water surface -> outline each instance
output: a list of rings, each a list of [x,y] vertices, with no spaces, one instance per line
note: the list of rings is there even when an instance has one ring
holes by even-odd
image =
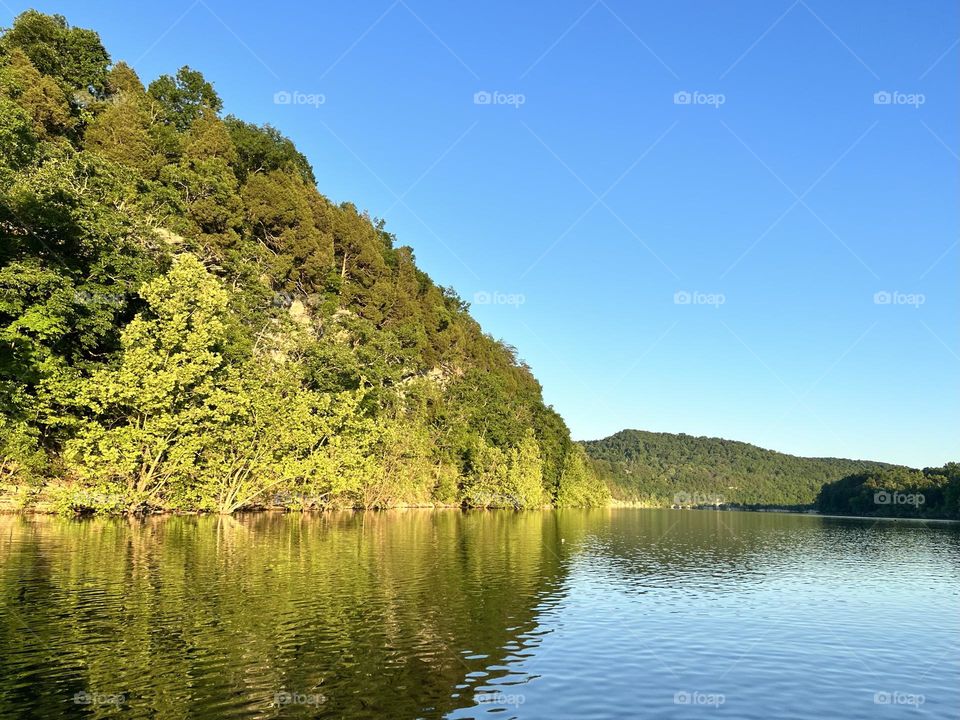
[[[960,527],[955,524],[866,520],[760,513],[614,509],[558,512],[422,511],[74,521],[43,517],[0,516],[0,717],[267,718],[792,718],[957,717],[960,704]]]

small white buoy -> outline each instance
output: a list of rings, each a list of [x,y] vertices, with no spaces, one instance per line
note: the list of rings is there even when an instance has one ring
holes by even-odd
[[[565,539],[563,538],[561,538],[561,544],[565,543]]]

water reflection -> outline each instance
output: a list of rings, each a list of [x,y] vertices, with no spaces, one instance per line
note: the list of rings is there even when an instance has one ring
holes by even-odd
[[[72,701],[78,693],[125,696],[124,711],[131,716],[297,716],[363,717],[440,715],[473,702],[471,687],[497,674],[537,641],[535,608],[560,585],[563,549],[556,547],[556,517],[542,513],[406,512],[304,516],[264,514],[235,518],[185,517],[125,521],[0,518],[2,537],[3,688],[0,717],[24,712],[29,705],[38,718],[98,710]]]
[[[935,715],[956,700],[960,537],[957,526],[729,512],[598,510],[533,513],[431,511],[76,521],[0,516],[0,717],[330,717],[562,717],[713,716],[720,707],[740,717],[874,716],[874,694],[884,687],[925,693],[925,703],[910,711]]]

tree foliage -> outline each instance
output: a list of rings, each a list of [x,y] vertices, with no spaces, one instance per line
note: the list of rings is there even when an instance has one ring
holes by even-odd
[[[34,10],[28,10],[17,17],[13,27],[5,32],[0,47],[5,50],[16,48],[22,50],[36,69],[44,75],[56,79],[67,90],[102,93],[106,86],[106,74],[110,59],[97,34],[91,30],[71,27],[62,15],[47,15]]]
[[[723,503],[747,506],[812,506],[822,486],[852,473],[891,467],[882,463],[831,458],[803,458],[764,449],[745,443],[714,438],[633,430],[624,430],[605,439],[583,443],[595,472],[604,478],[615,498],[669,507],[678,495],[722,499]]]
[[[559,415],[543,403],[540,385],[513,349],[485,334],[455,292],[435,284],[385,226],[350,203],[335,204],[316,189],[313,169],[291,141],[274,128],[221,117],[222,101],[202,73],[186,66],[145,86],[129,65],[111,62],[95,32],[72,27],[61,17],[28,11],[0,39],[0,483],[33,488],[67,510],[135,511],[174,509],[228,512],[257,505],[382,507],[432,503],[534,507],[563,499],[563,504],[596,504],[605,498]]]
[[[926,468],[921,471],[904,468],[888,468],[849,475],[822,487],[817,498],[817,509],[822,513],[877,516],[960,519],[960,463],[948,463],[940,468]]]
[[[589,460],[581,445],[574,445],[566,456],[560,477],[556,500],[557,505],[561,507],[589,507],[606,505],[610,499],[610,492],[607,486],[596,473],[592,471]]]

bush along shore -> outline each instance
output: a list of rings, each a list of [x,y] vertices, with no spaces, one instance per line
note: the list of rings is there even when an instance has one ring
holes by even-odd
[[[69,513],[220,512],[277,505],[292,508],[426,506],[532,507],[604,505],[610,496],[558,414],[543,402],[540,385],[512,347],[484,333],[454,290],[437,285],[417,266],[411,248],[399,245],[382,220],[371,218],[349,203],[334,203],[317,190],[313,168],[278,130],[225,115],[214,85],[189,66],[144,84],[129,65],[112,61],[95,31],[71,26],[64,17],[27,11],[0,38],[0,406],[0,480],[4,507]]]

